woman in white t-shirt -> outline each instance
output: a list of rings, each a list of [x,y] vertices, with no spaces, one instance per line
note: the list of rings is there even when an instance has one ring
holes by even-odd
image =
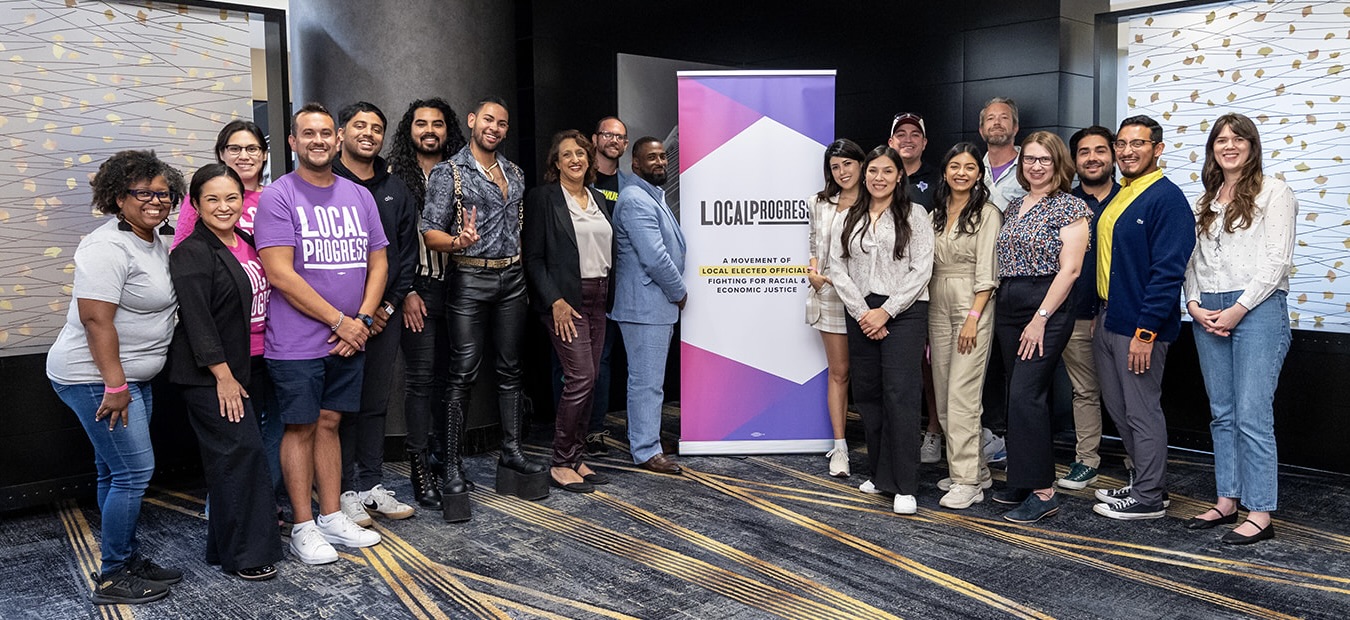
[[[48,354],[46,372],[56,393],[76,414],[93,444],[97,474],[97,497],[101,515],[102,574],[96,574],[92,601],[97,604],[138,604],[157,600],[169,594],[168,586],[182,579],[180,571],[160,567],[139,553],[136,532],[142,497],[155,468],[149,426],[153,406],[150,382],[164,365],[173,330],[177,300],[169,276],[167,243],[155,232],[168,216],[184,189],[182,175],[147,150],[118,152],[101,165],[91,183],[94,207],[105,215],[115,216],[81,240],[74,257],[75,269],[71,303],[64,326]]]
[[[1198,239],[1186,272],[1184,291],[1200,364],[1211,407],[1217,498],[1215,506],[1186,522],[1187,529],[1206,529],[1238,522],[1239,500],[1249,511],[1246,520],[1221,538],[1225,544],[1248,544],[1275,537],[1270,514],[1277,506],[1277,456],[1274,430],[1273,397],[1291,338],[1287,300],[1296,228],[1297,202],[1288,186],[1279,179],[1263,175],[1260,136],[1254,123],[1245,115],[1229,113],[1216,120],[1208,138],[1202,176],[1205,191],[1195,207]]]

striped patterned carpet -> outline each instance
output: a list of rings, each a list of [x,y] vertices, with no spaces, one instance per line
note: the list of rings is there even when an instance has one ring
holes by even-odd
[[[647,618],[1347,618],[1350,612],[1350,495],[1346,478],[1303,471],[1284,471],[1276,540],[1243,549],[1217,544],[1221,530],[1186,532],[1180,522],[1206,509],[1212,490],[1212,467],[1206,455],[1176,453],[1170,465],[1172,505],[1165,520],[1119,523],[1091,514],[1090,489],[1069,493],[1061,515],[1032,527],[1009,524],[991,501],[960,512],[938,508],[940,466],[926,466],[917,516],[893,516],[887,499],[857,492],[860,474],[846,481],[828,478],[823,456],[687,457],[684,477],[661,476],[636,469],[627,461],[624,441],[614,441],[610,456],[595,463],[615,481],[593,495],[554,492],[546,501],[526,502],[492,492],[494,455],[473,456],[467,463],[480,489],[473,494],[473,521],[449,526],[431,511],[403,521],[376,521],[385,542],[369,549],[342,549],[339,563],[315,567],[284,560],[278,579],[254,585],[226,575],[201,561],[205,528],[202,488],[151,488],[138,532],[152,558],[188,573],[169,598],[148,605],[95,607],[88,602],[89,574],[98,563],[97,511],[90,504],[72,502],[0,516],[0,616],[4,618]],[[409,499],[406,464],[390,463],[386,485]],[[1121,484],[1120,457],[1108,454],[1101,487]],[[665,426],[673,438],[678,410],[669,409]],[[864,467],[864,456],[854,451],[854,470]],[[536,428],[534,439],[546,441],[546,429]],[[622,438],[622,415],[611,418]],[[849,432],[862,432],[855,418]]]

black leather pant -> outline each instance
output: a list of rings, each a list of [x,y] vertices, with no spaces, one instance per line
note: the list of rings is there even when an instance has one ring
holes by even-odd
[[[498,378],[498,392],[503,395],[520,393],[522,388],[520,352],[528,310],[524,272],[520,263],[500,270],[452,264],[447,276],[446,319],[452,345],[446,394],[447,401],[469,402],[471,388],[477,377],[485,344],[490,337],[495,347],[495,366]]]

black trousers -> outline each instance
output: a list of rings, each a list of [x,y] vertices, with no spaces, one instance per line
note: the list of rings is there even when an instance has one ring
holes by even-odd
[[[357,412],[344,414],[339,427],[343,476],[342,491],[367,491],[381,483],[387,406],[394,376],[396,358],[400,344],[403,318],[401,312],[396,312],[380,333],[368,339],[365,349],[365,360],[363,372],[361,406]]]
[[[522,388],[522,373],[520,361],[521,342],[529,311],[523,267],[519,263],[502,269],[471,267],[452,263],[447,278],[446,313],[448,329],[452,344],[446,400],[468,403],[471,388],[478,375],[485,342],[492,338],[496,353],[494,364],[497,375],[499,395],[518,394]]]
[[[244,417],[238,422],[231,422],[221,415],[216,387],[184,386],[182,392],[189,419],[198,439],[210,502],[205,558],[209,564],[220,564],[223,570],[231,572],[275,563],[282,559],[282,554],[274,495],[271,488],[266,454],[250,399],[244,399]]]
[[[1023,360],[1017,355],[1022,332],[1036,315],[1055,275],[1003,278],[998,291],[998,305],[995,317],[995,335],[1007,374],[1007,482],[1010,487],[1029,489],[1050,488],[1055,479],[1053,451],[1053,424],[1049,395],[1056,367],[1071,336],[1074,325],[1073,300],[1068,299],[1049,317],[1044,331],[1043,354]]]
[[[414,332],[405,325],[401,335],[401,342],[405,364],[405,393],[404,412],[406,428],[405,449],[410,452],[420,452],[428,448],[428,439],[435,430],[444,427],[444,399],[448,374],[450,347],[445,316],[445,281],[419,276],[414,283],[414,289],[422,299],[427,311],[422,331]]]
[[[881,491],[903,495],[916,495],[918,488],[919,453],[920,436],[918,432],[922,398],[921,364],[927,335],[928,302],[920,300],[887,323],[888,336],[880,340],[869,339],[851,317],[846,321],[852,394],[863,421],[872,483]],[[869,308],[879,308],[888,298],[873,294],[866,297]]]

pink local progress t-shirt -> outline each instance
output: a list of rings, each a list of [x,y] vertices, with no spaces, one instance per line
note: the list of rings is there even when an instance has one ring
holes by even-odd
[[[234,257],[238,260],[249,279],[252,291],[250,318],[250,355],[255,356],[263,355],[264,349],[264,335],[268,302],[271,289],[265,276],[261,261],[254,247],[242,239],[238,239],[236,246],[229,249]]]
[[[330,187],[319,187],[306,182],[295,173],[288,173],[263,190],[254,221],[254,234],[258,250],[282,245],[294,248],[293,268],[318,294],[350,318],[358,313],[364,293],[369,252],[388,246],[374,198],[364,187],[338,176]],[[269,302],[265,336],[265,358],[282,360],[324,359],[333,346],[326,341],[331,334],[330,324],[311,318],[289,304],[284,295],[278,295]]]

